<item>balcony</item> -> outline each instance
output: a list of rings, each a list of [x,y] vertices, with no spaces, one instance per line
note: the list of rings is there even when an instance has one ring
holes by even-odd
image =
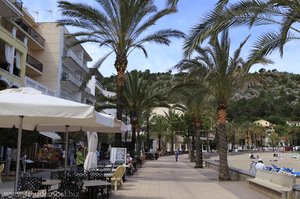
[[[64,71],[62,74],[62,76],[61,81],[66,84],[64,85],[67,86],[72,90],[75,91],[79,91],[79,87],[80,89],[82,82],[83,84],[83,80],[82,80],[79,75],[75,75],[71,73]],[[88,93],[92,92],[91,91],[90,88],[87,87],[83,90]],[[71,83],[71,85],[69,84],[67,83]]]
[[[69,49],[64,51],[65,59],[66,57],[65,61],[67,64],[68,65],[72,65],[76,64],[81,68],[88,73],[89,69],[88,68],[84,62],[73,50]]]
[[[3,18],[0,18],[0,26],[1,26],[9,32],[12,33],[13,26],[10,22]]]
[[[29,38],[33,39],[36,42],[43,48],[44,47],[45,39],[36,31],[32,28],[23,20],[19,18],[14,21],[20,28],[30,36]]]
[[[23,16],[22,12],[23,6],[23,2],[20,0],[0,0],[0,9],[1,17],[7,18],[18,17]]]
[[[11,2],[21,11],[23,10],[23,2],[20,0],[8,0]]]
[[[43,64],[31,56],[32,55],[27,54],[27,56],[26,63],[35,69],[42,73],[43,71]]]
[[[38,90],[45,94],[52,96],[55,96],[55,92],[50,89],[46,86],[26,76],[25,77],[25,86],[26,86],[37,89]]]

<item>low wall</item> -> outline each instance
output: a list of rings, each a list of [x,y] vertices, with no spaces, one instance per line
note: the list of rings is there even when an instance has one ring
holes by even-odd
[[[255,174],[251,173],[251,172],[236,168],[232,167],[229,167],[229,173],[232,180],[239,181],[244,181],[248,178],[255,178]],[[218,171],[219,169],[219,162],[214,160],[204,160],[204,162],[207,168],[210,168]]]

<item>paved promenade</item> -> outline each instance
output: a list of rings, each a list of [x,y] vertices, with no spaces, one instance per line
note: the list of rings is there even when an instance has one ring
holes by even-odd
[[[113,193],[113,199],[240,199],[251,199],[255,198],[260,199],[267,199],[270,197],[267,197],[250,189],[246,182],[221,182],[217,181],[218,175],[216,171],[209,169],[193,169],[194,163],[189,162],[187,155],[181,155],[179,160],[177,163],[174,156],[160,157],[158,160],[148,161],[132,176],[125,182],[125,190],[119,190]]]

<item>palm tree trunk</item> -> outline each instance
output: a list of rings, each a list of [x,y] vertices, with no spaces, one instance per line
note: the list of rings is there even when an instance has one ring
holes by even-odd
[[[194,151],[195,149],[195,138],[194,134],[192,134],[192,138],[191,151],[191,159],[190,157],[192,163],[193,161],[194,163],[195,157]]]
[[[174,154],[174,138],[173,133],[172,131],[171,140],[171,154]]]
[[[158,137],[158,150],[161,151],[161,134],[159,134]]]
[[[222,181],[231,180],[230,178],[229,171],[227,155],[228,147],[226,135],[226,119],[227,115],[226,110],[224,104],[222,108],[222,106],[218,108],[218,130],[219,156],[219,180]]]
[[[209,141],[209,132],[208,130],[206,135],[207,137],[206,136],[207,142],[207,146],[206,149],[207,147],[207,152],[211,152],[210,151],[209,147],[210,149]]]
[[[117,73],[117,119],[122,120],[122,115],[123,101],[123,97],[124,79],[124,73],[127,67],[128,62],[127,59],[126,55],[117,55],[116,60],[114,65],[116,69]],[[117,146],[121,146],[122,140],[122,134],[121,133],[117,133],[116,135],[115,133],[115,145]]]
[[[203,168],[202,159],[202,149],[200,141],[200,119],[196,118],[194,122],[195,122],[195,126],[196,140],[196,159],[194,168]]]

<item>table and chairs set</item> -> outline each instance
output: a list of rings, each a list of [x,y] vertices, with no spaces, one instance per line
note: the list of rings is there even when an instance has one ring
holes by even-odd
[[[13,194],[4,194],[0,199],[18,199],[39,198],[56,199],[85,198],[94,199],[99,198],[104,199],[108,199],[111,193],[111,184],[115,185],[115,190],[117,190],[117,186],[120,185],[124,188],[122,178],[125,172],[125,168],[123,166],[119,166],[115,169],[112,167],[101,167],[103,166],[87,171],[78,173],[74,171],[66,171],[62,170],[52,171],[50,174],[50,179],[45,180],[40,177],[21,177],[18,182],[17,191]]]

